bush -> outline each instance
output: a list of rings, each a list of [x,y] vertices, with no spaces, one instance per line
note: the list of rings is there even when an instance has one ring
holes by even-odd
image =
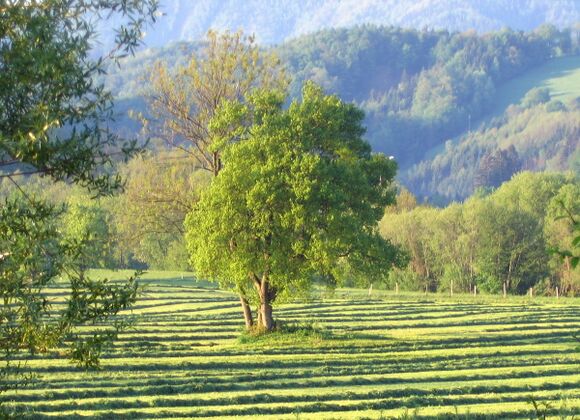
[[[551,97],[550,94],[550,90],[547,88],[534,88],[528,91],[521,101],[522,106],[526,108],[530,108],[537,105],[542,104],[549,102]]]

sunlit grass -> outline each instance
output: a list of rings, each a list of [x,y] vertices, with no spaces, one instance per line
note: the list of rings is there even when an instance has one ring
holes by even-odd
[[[552,415],[569,415],[580,410],[580,354],[574,334],[580,329],[580,301],[574,299],[516,297],[399,293],[382,290],[340,289],[332,293],[323,289],[315,289],[310,298],[280,306],[275,312],[281,328],[272,335],[244,335],[243,322],[235,294],[206,287],[189,273],[148,272],[144,275],[145,291],[134,309],[123,314],[135,321],[103,359],[103,371],[80,372],[57,352],[31,358],[26,367],[39,378],[30,387],[8,394],[20,417],[97,418],[244,418],[297,419],[390,418],[416,414],[422,418],[469,413],[484,418],[530,418],[534,413],[529,397],[549,405]],[[94,271],[90,274],[120,280],[130,272]],[[96,327],[87,326],[80,331],[86,335]]]

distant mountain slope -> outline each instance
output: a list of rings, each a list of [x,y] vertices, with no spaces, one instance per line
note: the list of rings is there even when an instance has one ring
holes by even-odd
[[[480,32],[486,32],[506,27],[523,30],[530,30],[544,23],[551,23],[559,27],[570,26],[580,21],[580,1],[576,0],[298,0],[161,0],[161,9],[165,14],[149,32],[145,40],[148,46],[163,46],[170,42],[185,40],[199,40],[209,29],[230,30],[242,29],[248,33],[255,33],[259,42],[263,44],[277,44],[298,36],[326,28],[343,27],[364,24],[394,25],[419,29],[427,28],[458,30],[474,29]]]
[[[421,197],[440,197],[441,201],[463,198],[473,190],[475,171],[471,171],[463,176],[456,176],[461,167],[479,165],[479,161],[485,154],[492,160],[501,157],[504,146],[496,142],[494,131],[490,130],[475,137],[467,136],[466,142],[477,141],[474,146],[449,148],[447,139],[464,139],[467,132],[475,133],[481,122],[503,113],[508,104],[516,104],[531,87],[550,87],[552,98],[566,101],[577,96],[580,85],[580,38],[577,31],[559,31],[549,25],[530,32],[503,30],[483,35],[442,31],[366,26],[347,29],[329,29],[294,39],[275,48],[293,79],[291,94],[297,95],[303,82],[310,79],[347,101],[355,101],[366,113],[367,138],[376,151],[395,156],[400,166],[400,174],[410,189]],[[557,103],[546,109],[541,107],[514,120],[499,119],[492,124],[494,129],[509,125],[501,133],[509,138],[505,147],[514,146],[525,160],[527,169],[565,169],[571,165],[570,156],[577,147],[578,132],[571,120],[578,117],[576,104],[563,110]],[[173,43],[165,48],[146,50],[126,59],[121,68],[111,67],[102,80],[116,97],[118,118],[113,127],[122,134],[133,136],[140,128],[140,124],[129,116],[129,110],[147,113],[143,95],[146,89],[149,69],[156,60],[161,59],[172,65],[185,63],[202,43]],[[519,138],[540,137],[539,141],[519,148]],[[525,127],[541,118],[542,124],[535,124],[533,130]],[[463,156],[475,156],[471,162]],[[553,125],[556,116],[560,122]]]
[[[502,85],[498,90],[494,99],[494,107],[499,111],[498,115],[511,104],[518,103],[530,89],[537,87],[545,87],[550,89],[552,98],[564,101],[580,97],[580,56],[570,56],[553,59],[541,66],[537,67]]]
[[[520,103],[526,94],[534,88],[545,88],[549,89],[551,99],[563,102],[567,102],[580,97],[580,55],[553,58],[545,63],[528,71],[523,74],[500,85],[496,91],[492,100],[493,106],[491,111],[478,120],[474,120],[471,125],[474,132],[483,129],[492,122],[493,118],[502,117],[510,106]],[[445,151],[445,144],[441,144],[426,152],[424,160],[429,161]],[[465,132],[451,141],[456,144],[464,140]]]
[[[400,177],[403,184],[421,198],[428,198],[433,202],[441,204],[454,200],[462,200],[472,194],[476,187],[497,187],[501,182],[510,178],[512,174],[522,169],[534,171],[562,171],[571,170],[580,176],[580,55],[553,59],[499,86],[494,99],[494,110],[478,128],[442,145],[430,152],[428,158],[402,171]],[[542,97],[531,93],[542,91],[549,92],[549,96],[535,104],[529,99]]]

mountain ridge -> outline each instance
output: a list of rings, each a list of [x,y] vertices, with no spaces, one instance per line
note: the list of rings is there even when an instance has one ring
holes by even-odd
[[[571,26],[580,22],[580,2],[573,0],[342,0],[302,0],[298,2],[291,0],[198,0],[193,3],[182,0],[164,0],[161,4],[162,15],[143,40],[148,47],[164,46],[171,42],[200,40],[209,29],[224,30],[242,30],[246,33],[253,33],[260,44],[269,45],[281,43],[293,38],[328,28],[347,27],[364,24],[389,25],[418,29],[446,29],[452,31],[462,31],[473,29],[480,33],[498,30],[504,27],[529,31],[544,23],[550,23],[560,28]],[[113,34],[101,40],[103,49],[113,41]],[[108,28],[119,22],[106,22]]]

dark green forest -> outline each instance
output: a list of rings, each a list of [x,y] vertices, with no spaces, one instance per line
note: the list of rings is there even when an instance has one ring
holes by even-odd
[[[258,42],[265,45],[279,44],[303,35],[314,33],[326,28],[349,27],[362,24],[389,25],[419,29],[428,28],[462,31],[470,29],[483,33],[509,27],[518,30],[531,30],[544,23],[549,23],[561,28],[571,26],[580,19],[580,8],[575,0],[423,0],[419,1],[413,0],[302,0],[298,2],[291,0],[266,1],[260,0],[242,0],[206,1],[166,0],[159,7],[168,16],[158,20],[155,31],[150,31],[145,38],[146,45],[157,47],[178,41],[202,39],[208,30],[242,29],[245,33],[256,33]],[[106,42],[113,35],[104,30]]]
[[[502,83],[515,77],[555,56],[578,53],[578,43],[573,41],[570,31],[560,31],[553,27],[545,26],[529,33],[507,30],[479,36],[474,32],[452,33],[445,31],[419,31],[385,27],[364,27],[348,30],[331,30],[295,40],[281,47],[280,55],[288,65],[297,87],[304,79],[312,79],[330,91],[338,93],[343,98],[359,102],[367,114],[367,137],[376,150],[395,156],[401,167],[405,168],[423,157],[426,151],[470,128],[470,121],[474,121],[492,110],[494,94]]]

